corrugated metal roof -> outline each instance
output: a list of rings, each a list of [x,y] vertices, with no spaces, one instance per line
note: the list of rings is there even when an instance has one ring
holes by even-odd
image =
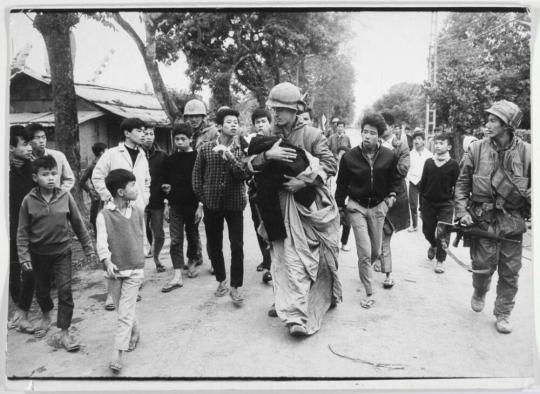
[[[39,123],[43,125],[54,125],[54,114],[51,112],[47,112],[45,113],[10,113],[10,124],[19,124],[23,125],[31,123]],[[81,124],[87,121],[104,115],[104,112],[98,111],[78,111],[78,123]]]
[[[165,112],[162,108],[156,96],[152,93],[139,92],[97,85],[75,83],[75,91],[78,96],[104,109],[124,118],[137,117],[149,124],[156,126],[170,126],[170,122]],[[11,79],[20,74],[25,74],[46,84],[50,84],[50,77],[39,75],[30,70],[26,69],[11,76]]]

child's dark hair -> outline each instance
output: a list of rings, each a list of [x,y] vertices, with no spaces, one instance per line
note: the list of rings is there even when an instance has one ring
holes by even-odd
[[[141,119],[137,118],[127,118],[122,121],[120,125],[120,129],[122,133],[125,131],[131,132],[134,129],[139,128],[143,128],[147,125]]]
[[[376,113],[372,113],[364,116],[361,122],[361,127],[362,131],[363,129],[366,124],[372,126],[376,128],[378,133],[378,136],[380,136],[385,132],[387,128],[386,123],[382,115]]]
[[[20,139],[28,143],[31,139],[30,135],[22,125],[14,125],[10,127],[10,146],[15,147],[18,145]]]
[[[251,117],[252,123],[254,124],[256,120],[262,118],[266,117],[270,123],[272,121],[271,116],[271,114],[266,110],[262,108],[258,108],[254,110]]]
[[[38,158],[32,162],[32,171],[33,175],[38,173],[40,169],[51,170],[58,168],[57,162],[56,161],[53,156],[49,155],[46,155],[39,158]]]
[[[107,149],[107,145],[105,143],[101,142],[98,142],[94,144],[93,145],[91,149],[92,149],[92,151],[96,157],[100,155]]]
[[[183,135],[187,137],[187,138],[191,138],[193,134],[193,130],[190,124],[188,123],[180,123],[173,126],[172,133],[173,138],[177,135]]]
[[[41,131],[45,131],[44,127],[41,124],[37,123],[31,123],[27,125],[25,129],[29,136],[29,139],[33,139],[36,132]]]
[[[216,124],[221,125],[223,125],[224,120],[226,116],[234,116],[238,118],[240,114],[239,113],[238,111],[230,108],[225,108],[219,110],[216,115]]]
[[[448,145],[452,146],[453,148],[454,144],[454,136],[452,133],[442,132],[443,133],[438,133],[434,135],[433,140],[434,141],[438,140],[443,141],[447,141]]]
[[[135,176],[131,171],[124,169],[116,169],[109,172],[105,179],[105,183],[106,187],[113,197],[116,197],[118,189],[124,189],[129,182],[137,180]]]

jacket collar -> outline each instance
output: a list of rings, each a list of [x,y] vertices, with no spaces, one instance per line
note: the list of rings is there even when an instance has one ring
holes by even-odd
[[[66,190],[55,187],[53,191],[53,195],[50,201],[48,202],[44,199],[42,195],[38,186],[36,186],[30,191],[29,195],[33,198],[34,198],[42,202],[51,204],[52,203],[58,200],[64,195],[69,192],[66,191]]]

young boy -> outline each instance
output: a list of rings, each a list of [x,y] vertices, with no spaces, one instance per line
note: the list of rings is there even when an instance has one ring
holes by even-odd
[[[444,262],[446,258],[446,253],[441,246],[441,240],[437,240],[435,235],[436,231],[437,222],[440,221],[451,223],[453,218],[454,208],[453,204],[454,188],[456,182],[459,174],[459,167],[458,162],[451,158],[449,152],[452,147],[453,141],[452,135],[447,133],[441,133],[434,136],[434,157],[426,160],[421,178],[419,183],[419,187],[421,214],[423,224],[422,229],[426,239],[430,244],[428,251],[428,258],[431,260],[436,257],[435,273],[444,273]]]
[[[71,239],[68,226],[69,221],[82,246],[88,259],[94,258],[93,246],[74,199],[69,192],[56,186],[59,175],[55,158],[48,155],[37,159],[32,164],[32,178],[37,185],[24,199],[20,210],[17,240],[18,255],[23,271],[33,271],[35,284],[36,298],[43,315],[36,328],[34,335],[39,338],[45,336],[51,324],[50,312],[53,308],[53,302],[50,296],[51,281],[53,274],[58,291],[58,304],[57,325],[61,331],[56,337],[57,343],[69,351],[76,351],[81,347],[69,333],[74,307],[71,285]]]
[[[169,227],[171,243],[170,252],[174,270],[174,275],[171,281],[161,289],[164,293],[183,286],[182,277],[182,270],[185,266],[183,249],[184,239],[184,230],[187,238],[188,278],[195,278],[198,274],[196,266],[201,254],[197,223],[202,215],[202,206],[199,208],[199,202],[193,191],[192,182],[192,174],[197,154],[191,146],[191,140],[193,130],[188,122],[174,126],[172,131],[176,152],[165,159],[163,171],[163,182],[162,189],[166,193],[169,204]]]
[[[238,289],[243,283],[243,211],[247,203],[244,181],[250,178],[245,161],[246,157],[237,134],[239,112],[229,108],[217,112],[216,121],[220,134],[217,141],[208,142],[202,145],[198,152],[194,167],[192,180],[194,193],[204,205],[204,220],[210,257],[213,268],[219,285],[215,293],[217,297],[224,296],[228,291],[223,253],[223,224],[227,221],[231,251],[231,286],[230,295],[236,305],[241,305],[243,298]]]
[[[16,242],[19,213],[24,198],[34,186],[32,175],[32,167],[30,159],[32,149],[29,143],[30,137],[22,125],[10,126],[10,150],[9,190],[10,256],[9,285],[9,291],[11,298],[17,309],[7,328],[17,328],[20,332],[33,333],[34,329],[28,320],[28,312],[32,301],[34,290],[34,280],[31,272],[21,271],[21,266],[18,259]]]
[[[92,151],[95,156],[94,160],[86,169],[79,182],[79,187],[86,192],[89,196],[91,200],[90,213],[90,221],[92,225],[94,230],[94,234],[98,233],[97,232],[96,227],[96,220],[98,212],[102,207],[102,203],[100,197],[95,188],[91,180],[93,172],[98,160],[107,149],[107,145],[102,142],[98,142],[92,145]],[[89,186],[88,180],[90,180],[90,184]]]
[[[412,137],[412,141],[414,149],[410,152],[410,167],[407,174],[407,178],[409,185],[408,191],[409,207],[412,220],[412,226],[407,230],[410,232],[416,232],[418,223],[418,203],[419,197],[418,184],[422,175],[425,161],[433,156],[431,152],[425,147],[425,135],[423,131],[413,133]]]
[[[114,349],[109,367],[115,372],[119,372],[122,368],[122,357],[124,351],[131,351],[135,349],[138,343],[140,335],[137,319],[135,313],[137,295],[143,279],[145,258],[144,251],[144,210],[132,202],[137,199],[139,190],[133,173],[124,169],[111,170],[105,179],[105,184],[113,199],[98,215],[96,224],[98,229],[97,246],[98,255],[106,270],[106,276],[109,282],[109,291],[113,298],[118,315]]]

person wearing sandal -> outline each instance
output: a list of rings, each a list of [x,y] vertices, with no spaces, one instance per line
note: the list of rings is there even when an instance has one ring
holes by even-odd
[[[192,177],[193,189],[199,200],[203,203],[204,211],[204,221],[207,239],[207,244],[212,266],[219,284],[215,294],[218,298],[228,293],[225,264],[223,253],[223,225],[227,221],[231,253],[230,283],[231,287],[230,295],[235,305],[241,305],[244,298],[239,289],[243,283],[244,268],[243,237],[243,212],[247,204],[245,181],[251,177],[246,166],[244,149],[247,144],[239,134],[238,122],[239,112],[230,108],[223,108],[216,113],[216,121],[220,134],[217,141],[206,142],[198,150]]]
[[[57,327],[61,330],[57,335],[58,343],[68,351],[75,351],[79,349],[79,345],[69,332],[73,314],[74,305],[71,286],[72,278],[72,255],[71,248],[72,238],[69,231],[69,223],[77,236],[87,257],[87,263],[91,263],[95,257],[91,239],[72,195],[67,191],[57,187],[58,167],[54,157],[46,155],[35,160],[32,164],[32,178],[37,185],[23,200],[20,211],[17,235],[17,251],[22,270],[26,272],[33,272],[35,285],[36,299],[43,314],[34,331],[34,337],[41,338],[46,335],[52,323],[50,313],[54,306],[50,293],[52,277],[56,281],[58,300]]]
[[[184,231],[187,241],[188,270],[187,275],[190,279],[198,276],[197,267],[201,254],[197,224],[202,214],[202,207],[199,207],[199,202],[193,191],[192,182],[192,174],[197,154],[191,146],[193,130],[189,123],[174,125],[172,133],[176,151],[164,161],[162,188],[166,194],[169,205],[170,254],[174,270],[173,278],[162,288],[162,292],[169,292],[182,286],[182,269],[186,266],[184,260]]]
[[[393,125],[394,121],[393,116],[388,113],[383,113],[382,115],[387,125],[387,129],[381,139],[382,146],[392,150],[397,160],[397,171],[402,178],[399,189],[397,193],[395,204],[390,208],[384,222],[383,229],[383,235],[380,255],[373,265],[374,271],[386,274],[383,283],[383,289],[391,289],[394,285],[394,281],[392,277],[392,267],[391,240],[394,233],[407,229],[410,225],[409,204],[405,177],[409,171],[410,167],[410,151],[407,143],[397,135],[402,131]]]
[[[138,292],[143,281],[145,260],[144,247],[144,211],[132,203],[137,199],[138,191],[134,174],[126,169],[117,169],[110,172],[105,179],[105,183],[108,190],[114,198],[112,202],[108,203],[98,215],[96,223],[97,229],[97,238],[96,245],[99,258],[105,268],[110,290],[118,316],[116,328],[114,348],[109,366],[114,372],[121,372],[123,352],[134,350],[139,340],[139,325],[135,314]]]
[[[388,127],[380,114],[368,114],[361,120],[362,144],[352,149],[342,157],[339,167],[335,197],[343,220],[351,225],[356,241],[359,274],[365,295],[361,301],[361,306],[368,309],[374,304],[372,284],[372,264],[380,255],[382,242],[384,221],[389,209],[393,207],[402,180],[397,170],[397,158],[391,150],[381,145],[379,139]]]

